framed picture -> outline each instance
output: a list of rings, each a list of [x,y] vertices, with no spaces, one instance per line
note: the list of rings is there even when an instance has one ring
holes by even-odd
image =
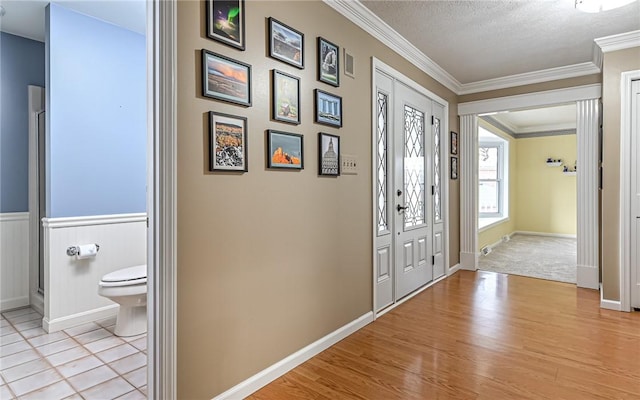
[[[269,55],[274,58],[294,66],[301,69],[304,69],[304,35],[300,32],[282,23],[275,19],[270,17],[268,20],[269,26]]]
[[[340,176],[340,137],[338,136],[320,132],[319,135],[319,142],[318,146],[319,152],[318,156],[319,164],[319,175]]]
[[[451,157],[451,179],[453,180],[457,180],[458,178],[458,158],[456,157]]]
[[[333,86],[339,87],[339,47],[332,43],[321,37],[318,37],[318,80]]]
[[[450,133],[450,148],[451,154],[457,155],[458,153],[458,135],[456,132],[452,131]]]
[[[206,0],[207,14],[207,36],[212,39],[241,50],[245,50],[245,0]]]
[[[246,106],[251,106],[251,66],[249,65],[203,49],[202,52],[202,74],[203,96]]]
[[[272,72],[272,117],[274,120],[296,124],[300,124],[300,80],[296,77],[274,69]]]
[[[325,92],[319,89],[315,89],[315,122],[331,126],[338,127],[342,127],[342,98],[338,96]]]
[[[268,168],[304,169],[303,148],[303,136],[299,134],[271,130],[267,130],[267,164]]]
[[[210,141],[210,171],[239,171],[244,172],[248,171],[247,146],[247,118],[209,111],[210,127],[209,131]]]

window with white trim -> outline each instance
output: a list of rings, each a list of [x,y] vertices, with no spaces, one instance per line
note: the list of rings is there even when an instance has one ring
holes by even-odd
[[[503,219],[508,218],[508,143],[509,142],[483,128],[479,127],[479,157],[478,161],[479,181],[478,202],[480,219]],[[486,225],[482,223],[479,225]]]

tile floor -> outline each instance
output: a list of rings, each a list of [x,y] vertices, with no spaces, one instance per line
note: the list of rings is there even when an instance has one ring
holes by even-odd
[[[146,335],[123,338],[112,335],[116,317],[94,323],[90,323],[49,334],[42,329],[42,316],[30,308],[22,308],[0,314],[0,399],[31,399],[46,400],[69,399],[125,399],[129,400],[146,399],[147,364]]]

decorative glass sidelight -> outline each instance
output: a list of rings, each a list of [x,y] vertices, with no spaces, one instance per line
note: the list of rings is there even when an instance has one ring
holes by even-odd
[[[425,178],[424,113],[409,106],[405,105],[404,110],[404,177],[405,201],[404,222],[405,228],[411,228],[425,223],[425,190],[424,186]]]
[[[377,153],[377,166],[376,170],[377,178],[377,231],[380,232],[388,230],[387,205],[387,165],[388,117],[388,96],[384,93],[378,91],[377,98],[377,141],[376,145]]]
[[[441,145],[440,122],[439,118],[434,118],[434,124],[433,128],[434,136],[434,147],[433,160],[434,175],[433,180],[434,190],[433,197],[434,219],[435,222],[440,222],[442,218],[441,195]]]

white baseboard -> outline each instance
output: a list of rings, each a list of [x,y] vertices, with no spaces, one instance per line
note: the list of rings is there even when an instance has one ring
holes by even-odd
[[[460,268],[460,263],[456,263],[452,268],[451,266],[448,270],[447,276],[450,276],[454,274],[459,271],[461,267]]]
[[[601,299],[600,303],[600,307],[604,309],[612,310],[617,311],[622,311],[621,305],[621,301],[616,301]]]
[[[114,304],[108,306],[63,317],[51,320],[45,317],[43,320],[43,328],[46,332],[50,333],[66,329],[75,326],[108,318],[117,315],[119,304]]]
[[[604,309],[612,310],[617,311],[623,311],[622,308],[621,301],[607,300],[603,298],[603,293],[602,284],[599,285],[600,295],[600,307]]]
[[[239,399],[244,398],[248,396],[289,371],[365,326],[373,321],[373,313],[369,312],[311,344],[265,369],[228,390],[215,397],[214,400]]]
[[[478,258],[478,253],[464,252],[460,252],[460,268],[464,270],[469,270],[473,271],[477,270]]]
[[[20,297],[0,300],[0,311],[3,312],[13,309],[24,307],[29,305],[29,300],[28,296]]]
[[[30,305],[31,307],[42,315],[44,315],[44,296],[38,293],[33,294],[33,292],[30,297]]]
[[[577,286],[583,288],[595,289],[599,289],[600,284],[598,267],[594,266],[577,265]]]
[[[543,232],[523,231],[515,231],[510,235],[512,236],[516,234],[524,235],[541,236],[549,237],[568,238],[577,238],[577,234],[572,234],[550,233]]]

